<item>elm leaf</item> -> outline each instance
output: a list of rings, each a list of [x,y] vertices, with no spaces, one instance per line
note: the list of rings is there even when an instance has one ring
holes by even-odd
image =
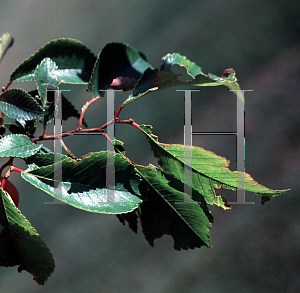
[[[92,93],[94,97],[103,96],[103,90],[106,90],[110,87],[116,87],[125,90],[131,89],[147,68],[151,68],[151,65],[146,60],[145,56],[129,45],[120,43],[108,43],[99,54],[90,80],[88,86],[88,90]]]
[[[143,74],[134,87],[132,94],[124,101],[123,106],[124,106],[141,97],[151,92],[168,88],[178,86],[190,87],[191,86],[216,86],[223,85],[232,90],[240,90],[235,73],[234,69],[226,69],[221,77],[215,75],[210,73],[206,74],[202,72],[201,68],[193,62],[189,61],[186,57],[174,52],[173,54],[168,54],[162,58],[162,65],[160,70],[156,69],[148,68],[143,72]],[[185,67],[188,75],[192,76],[192,80],[182,81],[178,79],[181,75],[170,70],[176,64]]]
[[[49,249],[43,241],[38,233],[20,211],[14,204],[9,194],[5,192],[1,187],[0,190],[0,265],[5,267],[19,265],[18,271],[26,270],[33,275],[34,279],[38,284],[43,285],[54,270],[55,267],[53,257]]]
[[[159,172],[151,163],[148,167],[136,166],[135,167],[150,187],[151,201],[144,201],[141,205],[141,222],[145,236],[150,245],[154,245],[154,240],[161,237],[165,234],[171,235],[174,240],[174,248],[177,250],[186,249],[204,246],[210,247],[211,245],[209,237],[209,233],[213,219],[209,211],[207,214],[207,208],[204,200],[201,205],[191,199],[189,202],[183,202],[185,196],[184,192],[166,178],[163,173]]]
[[[42,145],[40,144],[34,144],[26,135],[18,134],[14,134],[10,135],[7,135],[0,139],[0,157],[14,157],[25,158],[31,156],[36,153],[41,149]]]
[[[43,114],[44,110],[32,96],[26,92],[20,89],[9,89],[0,95],[0,108],[5,114],[11,118],[16,119],[21,119],[26,121],[31,120],[37,119],[41,115]]]
[[[56,87],[59,85],[60,81],[57,76],[56,73],[56,69],[58,68],[55,62],[53,62],[50,58],[46,58],[41,61],[41,62],[36,68],[34,72],[34,80],[38,86],[38,90],[42,105],[45,108],[47,97],[47,86],[49,85],[53,85],[51,86]]]
[[[65,83],[76,84],[84,84],[89,81],[96,58],[93,53],[80,42],[78,40],[70,39],[58,39],[49,42],[42,47],[34,54],[27,59],[17,67],[10,77],[10,81],[20,82],[23,81],[30,81],[34,79],[34,72],[38,64],[40,64],[43,59],[47,57],[51,59],[58,66],[56,74],[57,78]]]
[[[57,199],[73,206],[90,212],[112,214],[119,214],[129,212],[137,208],[142,201],[138,189],[140,182],[132,165],[122,155],[114,153],[115,179],[115,186],[110,186],[106,187],[106,169],[107,151],[102,151],[95,153],[91,153],[85,156],[79,161],[69,158],[65,158],[54,164],[38,168],[31,165],[31,168],[21,174],[23,179]],[[58,186],[54,189],[54,180]]]
[[[224,158],[202,148],[196,146],[192,146],[192,164],[187,164],[191,168],[191,172],[186,172],[184,160],[185,150],[186,146],[178,144],[165,144],[158,142],[157,136],[153,135],[151,130],[151,126],[141,125],[140,127],[147,138],[153,152],[164,172],[173,176],[183,184],[185,183],[190,185],[195,190],[205,198],[206,202],[212,205],[214,204],[225,209],[231,208],[226,204],[226,200],[221,198],[221,196],[215,193],[215,189],[221,189],[219,188],[235,190],[241,189],[259,194],[262,194],[265,199],[277,196],[288,191],[288,189],[284,190],[273,190],[263,186],[254,180],[249,174],[236,171],[230,171],[228,167],[230,162]],[[241,176],[245,180],[238,180]],[[193,199],[197,201],[197,195]],[[187,182],[185,182],[185,173],[186,176]]]

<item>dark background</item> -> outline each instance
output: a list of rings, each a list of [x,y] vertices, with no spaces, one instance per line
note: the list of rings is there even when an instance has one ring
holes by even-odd
[[[142,293],[179,292],[206,292],[210,293],[241,292],[300,292],[300,263],[299,178],[300,152],[299,143],[300,41],[299,1],[169,1],[89,1],[38,1],[2,0],[0,7],[0,33],[9,32],[15,37],[14,46],[10,49],[1,64],[0,86],[6,85],[13,70],[24,60],[52,39],[64,37],[79,39],[96,54],[109,42],[125,42],[144,53],[153,67],[159,67],[161,57],[168,53],[179,52],[198,64],[205,73],[209,72],[219,75],[227,68],[234,68],[242,89],[254,90],[246,94],[246,170],[260,183],[270,188],[279,189],[292,188],[290,192],[261,205],[259,195],[246,193],[246,201],[254,201],[255,205],[235,205],[232,210],[224,211],[216,207],[211,207],[215,220],[211,233],[212,247],[179,252],[173,250],[173,242],[169,235],[155,241],[155,248],[149,247],[140,228],[136,236],[128,227],[123,227],[113,215],[90,214],[65,205],[50,205],[44,203],[54,201],[50,196],[32,187],[21,179],[19,174],[12,174],[12,180],[18,188],[21,196],[19,208],[37,230],[53,253],[56,264],[55,271],[44,286],[38,286],[27,272],[17,273],[17,268],[0,268],[0,292],[65,292],[138,292]],[[160,141],[168,143],[183,143],[183,93],[170,89],[146,96],[128,106],[121,114],[121,119],[134,118],[137,123],[146,123],[154,126],[153,132],[159,136]],[[236,131],[236,97],[224,87],[203,88],[201,92],[193,94],[193,131]],[[139,164],[155,163],[142,134],[129,126],[121,125],[116,129],[116,137],[124,141],[129,157]],[[231,160],[231,168],[235,168],[235,140],[224,136],[198,136],[193,138],[194,144],[211,150]],[[106,145],[101,136],[75,136],[64,140],[78,157],[90,151],[99,151]],[[101,100],[86,112],[86,120],[90,127],[103,125],[106,118],[105,100]],[[84,86],[65,87],[72,90],[67,96],[78,109],[89,99]],[[63,124],[63,131],[76,128],[76,118]],[[116,98],[116,108],[126,98],[127,94],[117,93]],[[26,83],[14,85],[29,90],[34,84]],[[235,194],[223,192],[231,202]],[[52,142],[45,145],[53,148]]]

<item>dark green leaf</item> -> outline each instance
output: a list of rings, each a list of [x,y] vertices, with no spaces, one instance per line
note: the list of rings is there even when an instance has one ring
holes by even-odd
[[[174,240],[174,248],[177,250],[186,249],[204,246],[210,247],[209,232],[211,228],[212,217],[196,202],[190,199],[189,202],[184,202],[185,195],[183,191],[179,189],[175,184],[166,179],[164,175],[153,166],[149,165],[148,167],[136,166],[135,167],[150,187],[148,194],[151,193],[151,201],[144,201],[141,205],[141,212],[142,216],[141,221],[145,236],[150,245],[154,246],[154,240],[161,237],[165,234],[171,235]],[[207,209],[204,201],[202,206]]]
[[[124,148],[124,143],[122,141],[115,139],[114,138],[113,142],[115,150],[125,156],[126,156],[126,152]]]
[[[238,90],[239,86],[233,69],[228,69],[224,71],[223,75],[219,77],[213,74],[204,74],[199,66],[177,53],[169,54],[162,58],[163,64],[160,70],[148,68],[144,73],[133,89],[133,93],[129,96],[123,104],[124,106],[137,99],[151,92],[177,86],[182,86],[186,87],[195,86],[216,86],[223,85],[228,87],[233,90]],[[171,71],[171,67],[175,64],[186,67],[187,73],[194,79],[187,81],[182,81],[178,79],[182,74],[178,74]]]
[[[19,265],[18,271],[26,270],[27,271],[34,276],[34,280],[42,286],[54,270],[54,262],[52,254],[37,232],[14,204],[8,194],[0,187],[0,266],[12,266]]]
[[[5,123],[3,126],[7,129],[13,134],[23,134],[29,136],[27,137],[32,137],[36,130],[36,124],[34,120],[30,121],[26,121],[24,125],[19,123],[16,119],[16,124],[9,123]]]
[[[9,89],[0,95],[0,106],[3,112],[8,116],[14,119],[21,119],[26,121],[29,120],[33,120],[39,117],[43,112],[42,108],[31,95],[24,91],[20,89]]]
[[[16,157],[23,158],[31,156],[39,151],[39,149],[43,146],[40,144],[33,144],[31,140],[25,135],[19,134],[11,134],[13,135],[8,135],[0,139],[0,157]]]
[[[146,60],[144,55],[132,47],[127,44],[117,43],[108,43],[100,53],[97,60],[87,89],[96,97],[103,94],[102,90],[105,90],[111,87],[121,88],[125,90],[131,89],[135,83],[140,77],[143,72],[148,68],[152,67]]]
[[[81,42],[71,39],[57,39],[59,40],[54,40],[48,43],[41,48],[34,54],[24,61],[12,74],[9,81],[28,81],[33,80],[34,75],[33,75],[37,65],[41,63],[44,58],[49,57],[58,67],[56,74],[57,78],[65,83],[78,84],[86,83],[89,81],[96,58]]]
[[[107,153],[103,151],[96,153],[91,153],[85,156],[79,161],[68,158],[64,159],[60,162],[40,168],[35,168],[31,171],[21,173],[22,177],[27,181],[58,199],[77,208],[92,212],[100,213],[117,214],[129,212],[135,209],[142,201],[139,196],[138,187],[140,183],[140,179],[136,175],[133,167],[121,154],[114,154],[114,158],[115,176],[115,186],[106,188],[106,169]],[[54,180],[58,185],[57,189],[53,187]],[[59,177],[54,178],[54,168],[57,169],[55,175]],[[113,153],[108,154],[113,155]]]
[[[68,157],[62,154],[56,154],[56,157],[53,152],[49,153],[44,153],[40,152],[35,154],[34,155],[26,158],[25,160],[27,165],[34,164],[39,167],[41,167],[54,164],[56,159],[56,161],[58,161],[60,157],[61,160],[67,159]]]
[[[32,121],[24,121],[26,122],[19,125],[22,125],[23,127],[25,132],[25,136],[26,135],[31,138],[34,136],[37,126],[36,125],[36,121],[34,120],[30,120]],[[18,125],[20,121],[20,119],[16,120],[16,122]]]
[[[7,129],[13,134],[24,134],[25,136],[25,131],[23,127],[21,127],[21,126],[10,123],[5,123],[3,126]]]
[[[74,117],[78,119],[80,118],[80,113],[75,108],[72,104],[65,96],[66,95],[61,94],[62,100],[62,120],[66,120],[65,121],[72,117]],[[47,94],[47,101],[50,103],[54,103],[54,91],[48,91]],[[86,126],[88,126],[87,125],[83,119],[83,125]],[[53,108],[54,110],[54,106],[52,106]]]
[[[54,113],[55,115],[54,108],[54,104],[55,90],[48,90],[47,93],[47,101],[45,107],[44,115],[40,116],[38,120],[40,123],[45,124],[50,122],[54,120]],[[72,117],[79,119],[80,115],[79,113],[72,104],[65,96],[64,94],[61,94],[62,101],[62,120],[67,120]],[[37,90],[35,90],[28,93],[37,100],[36,101],[41,104],[42,103]],[[83,125],[87,127],[86,123],[83,118]]]
[[[53,122],[55,118],[55,114],[54,103],[49,103],[47,100],[44,106],[45,111],[43,116],[39,117],[38,122],[39,122],[44,125],[45,128],[46,124]],[[47,92],[47,97],[49,94],[49,92]]]

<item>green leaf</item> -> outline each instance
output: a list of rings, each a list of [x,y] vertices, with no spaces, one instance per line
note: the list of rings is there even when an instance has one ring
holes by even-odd
[[[58,161],[60,156],[61,161],[62,160],[69,158],[65,155],[61,154],[56,154],[56,157],[55,154],[52,152],[48,153],[44,153],[42,152],[43,150],[41,148],[41,152],[35,154],[25,159],[27,165],[29,165],[33,164],[39,167],[41,167],[51,165]]]
[[[8,33],[5,33],[1,36],[0,41],[0,62],[1,62],[4,56],[7,51],[13,44],[13,39],[12,35]]]
[[[176,183],[166,179],[164,175],[153,166],[149,165],[148,167],[136,166],[135,167],[150,187],[148,194],[151,193],[151,201],[144,201],[141,205],[141,222],[145,236],[150,245],[154,246],[154,240],[161,237],[165,234],[171,235],[174,240],[174,248],[177,250],[186,249],[204,246],[210,247],[211,245],[209,237],[209,233],[213,219],[204,202],[198,204],[192,200],[183,203],[185,195]]]
[[[10,197],[1,187],[0,190],[1,197],[0,204],[0,265],[5,267],[19,265],[18,271],[26,270],[27,271],[34,276],[34,280],[42,286],[54,270],[55,267],[53,257],[50,251],[37,232],[31,225],[27,219],[22,215],[19,209],[15,206]]]
[[[96,153],[91,153],[85,156],[79,161],[68,158],[63,159],[62,161],[54,164],[28,171],[27,173],[23,172],[22,177],[27,181],[58,199],[77,208],[91,212],[113,214],[117,214],[129,212],[137,208],[142,201],[139,194],[138,187],[140,183],[140,179],[136,175],[133,167],[121,154],[114,154],[115,178],[115,186],[106,188],[106,167],[107,153],[104,151]],[[58,169],[55,174],[62,177],[54,177],[54,169]],[[58,185],[57,189],[53,187],[54,180]]]
[[[51,59],[58,67],[56,74],[58,80],[63,80],[64,83],[77,84],[83,84],[89,81],[96,58],[81,42],[73,39],[57,39],[59,40],[54,40],[48,43],[41,48],[34,54],[24,61],[12,74],[9,81],[15,81],[17,82],[33,80],[36,66],[41,63],[42,60],[47,57]]]
[[[36,68],[34,72],[34,80],[36,83],[38,87],[39,96],[41,100],[42,105],[44,108],[46,103],[47,97],[47,86],[49,85],[53,85],[51,86],[56,87],[59,85],[60,81],[57,77],[56,73],[57,65],[50,58],[46,58],[42,60],[42,61]]]
[[[239,86],[233,68],[224,71],[223,75],[219,77],[213,74],[204,74],[199,66],[198,66],[193,62],[189,61],[186,57],[174,52],[173,54],[169,54],[162,58],[163,63],[160,70],[149,68],[145,71],[133,90],[132,94],[127,98],[123,104],[124,106],[137,99],[151,92],[177,86],[182,86],[186,87],[195,86],[217,86],[222,85],[226,86],[232,90],[238,90]],[[188,74],[194,79],[186,81],[182,81],[178,79],[183,74],[178,74],[171,71],[171,67],[176,64],[185,67]]]
[[[124,148],[124,143],[122,141],[115,139],[113,141],[115,151],[116,149],[117,151],[118,152],[123,155],[126,156],[126,152]]]
[[[181,55],[177,53],[171,53],[173,54],[168,54],[162,58],[162,64],[163,62],[162,69],[162,70],[166,71],[170,71],[172,65],[177,64],[186,68],[188,74],[194,78],[198,75],[205,75],[202,71],[200,67],[186,58],[186,57]]]
[[[127,44],[117,43],[108,43],[99,54],[90,80],[88,85],[88,89],[93,95],[93,97],[97,97],[103,94],[102,90],[106,90],[110,87],[122,88],[124,90],[132,89],[137,80],[141,77],[141,75],[147,68],[151,68],[151,65],[146,60],[145,56],[132,47]]]
[[[21,126],[15,124],[9,123],[5,123],[3,126],[7,129],[13,134],[22,134],[26,135],[25,132],[24,128]]]
[[[3,126],[7,129],[13,134],[23,134],[29,137],[32,137],[36,130],[36,124],[34,120],[30,121],[25,121],[25,124],[22,123],[22,124],[17,120],[16,119],[16,124],[9,123],[5,123]]]
[[[43,146],[40,144],[33,144],[31,140],[25,135],[19,134],[11,134],[13,135],[8,135],[0,139],[0,157],[16,157],[23,158],[31,156],[39,151],[39,149]]]
[[[26,121],[31,120],[37,119],[43,113],[43,109],[30,94],[20,89],[9,89],[0,95],[0,105],[1,109],[5,114],[11,118],[16,119],[21,119]]]
[[[55,117],[54,105],[55,91],[47,91],[47,101],[45,109],[45,116],[38,120],[43,124],[49,122],[53,120]],[[61,94],[62,116],[62,120],[67,120],[72,117],[74,117],[78,119],[80,118],[80,114],[79,113],[72,104],[65,96],[64,94]],[[87,127],[86,123],[83,118],[83,125]]]
[[[220,195],[216,195],[215,190],[221,188],[235,190],[240,189],[261,194],[266,198],[274,197],[279,195],[288,191],[288,189],[284,190],[273,190],[265,187],[257,183],[249,174],[235,171],[231,171],[228,169],[229,161],[224,158],[202,148],[194,146],[192,148],[192,164],[188,163],[187,165],[192,168],[190,173],[186,171],[184,162],[185,150],[187,146],[176,144],[165,144],[158,142],[157,137],[152,134],[151,130],[151,126],[141,125],[140,127],[147,138],[153,151],[154,155],[158,160],[159,165],[163,168],[163,171],[172,175],[183,184],[184,183],[189,185],[200,194],[203,195],[207,203],[220,206],[224,209],[230,208],[226,203],[226,199],[222,199]],[[197,195],[192,198],[197,201],[198,201]],[[185,173],[187,181],[185,181]]]
[[[224,71],[221,77],[215,75],[210,73],[206,74],[202,72],[201,68],[193,62],[192,62],[185,57],[177,53],[169,54],[162,58],[163,64],[161,68],[162,78],[162,84],[167,85],[166,79],[167,79],[164,75],[164,71],[170,71],[171,67],[176,64],[186,68],[188,74],[194,79],[191,81],[184,82],[184,84],[188,83],[188,84],[196,86],[214,86],[223,85],[228,87],[232,89],[238,90],[239,88],[235,74],[235,71],[231,68]],[[177,77],[173,76],[173,82],[177,83]],[[159,81],[156,83],[160,83],[160,79]]]

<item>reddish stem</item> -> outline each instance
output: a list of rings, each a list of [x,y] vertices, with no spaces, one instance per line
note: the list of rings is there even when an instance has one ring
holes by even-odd
[[[103,135],[113,146],[113,143],[111,139],[107,134],[108,133],[103,133]]]
[[[141,130],[139,126],[140,125],[135,122],[134,121],[131,117],[130,119],[126,120],[117,120],[114,122],[118,123],[122,123],[129,124],[139,129],[140,130]]]
[[[1,187],[3,190],[7,179],[7,178],[3,177],[2,181],[1,182]]]
[[[2,87],[2,92],[5,92],[13,82],[12,80],[11,82],[10,82],[4,87]]]
[[[10,170],[13,171],[20,173],[24,172],[24,170],[22,170],[13,166],[12,167],[11,165]]]
[[[132,125],[140,130],[141,130],[141,129],[137,123],[136,122],[132,122],[131,125]]]
[[[97,98],[93,98],[84,105],[82,109],[83,109],[81,114],[79,120],[78,124],[77,129],[78,130],[82,129],[82,125],[83,117],[86,111],[91,104],[100,98],[102,97],[95,97]]]
[[[118,117],[121,111],[124,107],[122,104],[117,111],[114,117],[115,120],[118,120]]]
[[[22,170],[13,166],[10,166],[9,170],[6,173],[1,182],[1,188],[4,189],[5,184],[10,175],[11,171],[14,171],[20,173],[24,172],[24,170]]]

